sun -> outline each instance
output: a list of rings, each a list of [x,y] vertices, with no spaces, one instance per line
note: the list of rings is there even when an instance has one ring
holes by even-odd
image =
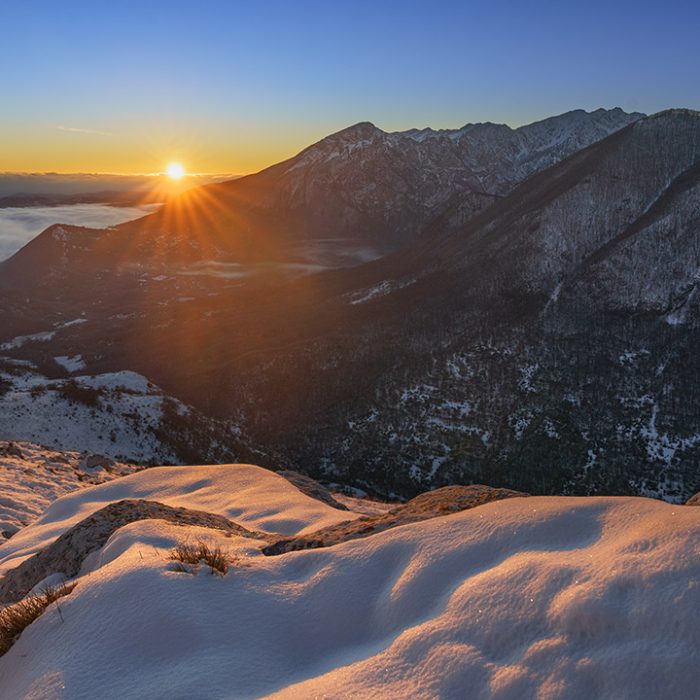
[[[181,163],[175,162],[170,162],[167,167],[166,172],[169,177],[174,180],[179,180],[184,176],[185,172],[184,168]]]

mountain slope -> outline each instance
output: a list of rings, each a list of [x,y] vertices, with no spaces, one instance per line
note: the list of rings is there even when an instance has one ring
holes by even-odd
[[[0,490],[2,494],[0,505],[0,535],[7,539],[42,514],[53,501],[72,491],[119,477],[137,470],[142,467],[118,463],[101,455],[75,452],[59,452],[28,442],[0,442]]]
[[[253,456],[264,462],[271,458],[250,446],[238,427],[230,421],[218,421],[204,416],[194,409],[167,395],[141,375],[128,371],[87,375],[81,374],[82,362],[73,369],[72,376],[51,379],[26,366],[4,361],[0,356],[0,439],[33,441],[60,450],[76,449],[92,451],[113,459],[150,464],[173,464],[197,461],[225,461],[232,456]]]
[[[615,109],[571,112],[514,130],[504,125],[472,124],[456,130],[387,133],[368,123],[361,123],[323,139],[291,159],[256,174],[190,191],[148,217],[103,231],[64,226],[49,229],[0,268],[5,285],[23,286],[25,276],[30,269],[53,282],[77,269],[99,275],[144,268],[170,270],[211,262],[246,265],[272,262],[336,267],[371,260],[411,242],[430,221],[458,199],[462,221],[472,217],[527,177],[644,116]]]
[[[90,321],[63,329],[51,341],[28,341],[12,353],[38,363],[82,353],[90,373],[131,367],[207,414],[235,419],[256,443],[283,454],[286,465],[386,493],[414,494],[430,485],[475,481],[537,493],[623,493],[656,495],[681,502],[700,489],[700,429],[695,402],[700,390],[694,349],[698,341],[698,161],[700,157],[700,115],[679,109],[642,119],[529,178],[465,223],[456,199],[414,241],[392,254],[360,266],[290,279],[272,273],[246,282],[141,273],[137,284],[124,283],[118,294],[101,277],[78,278],[74,302],[56,302],[56,286],[31,290],[55,323],[85,311]],[[449,136],[411,135],[416,143]],[[371,128],[363,125],[364,140],[374,143]]]

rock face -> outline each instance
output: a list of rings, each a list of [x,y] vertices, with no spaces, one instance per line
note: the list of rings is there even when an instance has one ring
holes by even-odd
[[[350,540],[368,536],[394,527],[462,511],[493,501],[509,498],[525,497],[530,494],[504,489],[498,489],[480,485],[451,486],[424,493],[405,503],[379,515],[365,516],[355,520],[324,528],[308,535],[279,540],[263,548],[262,552],[270,557],[292,551],[330,546]]]
[[[688,500],[685,505],[694,506],[700,506],[700,492],[694,495],[690,498]]]
[[[1,443],[0,444],[0,458],[16,458],[21,460],[25,460],[24,454],[20,446],[13,441],[6,441]]]
[[[115,460],[100,454],[87,454],[81,462],[80,466],[87,470],[94,469],[102,469],[109,471],[113,469],[115,465]]]

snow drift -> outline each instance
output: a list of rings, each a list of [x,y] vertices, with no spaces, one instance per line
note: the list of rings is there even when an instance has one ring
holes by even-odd
[[[198,526],[180,526],[160,520],[141,520],[120,528],[84,562],[75,590],[30,625],[0,662],[0,696],[10,698],[309,698],[581,698],[604,697],[631,698],[694,697],[700,684],[700,628],[695,617],[700,606],[700,510],[642,498],[529,497],[497,501],[468,510],[398,527],[330,547],[264,557],[260,550],[264,542]],[[254,466],[155,468],[65,496],[53,504],[43,517],[0,546],[0,573],[8,572],[87,516],[121,499],[147,499],[224,516],[251,530],[287,537],[310,532],[358,517],[306,496],[282,477]],[[222,547],[235,561],[225,576],[175,571],[166,555],[175,544],[200,540]]]

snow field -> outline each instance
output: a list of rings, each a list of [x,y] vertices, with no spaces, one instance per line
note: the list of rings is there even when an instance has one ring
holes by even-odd
[[[60,602],[63,622],[51,607],[0,661],[0,686],[7,697],[93,698],[106,696],[125,698],[372,698],[692,698],[700,682],[700,632],[696,617],[700,604],[700,510],[641,498],[534,497],[499,501],[464,512],[409,525],[335,546],[265,558],[254,541],[196,527],[179,527],[156,520],[135,522],[115,532],[102,550],[86,560],[75,591]],[[222,514],[248,527],[288,535],[354,517],[306,497],[277,475],[251,466],[156,468],[64,497],[2,547],[3,570],[12,566],[105,503],[124,498],[146,498]],[[173,571],[166,552],[176,543],[201,538],[220,546],[238,559],[225,577],[210,575],[204,566],[198,575]]]

